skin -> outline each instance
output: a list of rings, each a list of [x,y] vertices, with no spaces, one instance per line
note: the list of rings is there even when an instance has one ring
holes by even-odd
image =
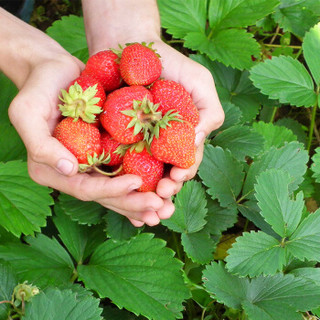
[[[30,177],[39,184],[54,188],[84,201],[94,201],[127,217],[135,226],[139,227],[145,224],[153,226],[159,223],[161,219],[168,219],[175,210],[170,198],[180,190],[184,182],[194,177],[202,160],[204,140],[207,135],[223,123],[224,115],[216,92],[211,74],[203,67],[184,56],[160,40],[160,23],[156,0],[83,0],[83,7],[87,39],[90,54],[112,47],[117,48],[118,44],[136,41],[155,42],[154,47],[162,55],[163,77],[177,81],[184,85],[191,94],[200,112],[200,122],[197,128],[197,161],[190,169],[180,169],[174,166],[169,174],[159,182],[156,192],[142,193],[135,191],[142,183],[141,179],[133,174],[110,178],[95,174],[79,174],[77,159],[52,136],[53,129],[58,122],[60,114],[57,108],[60,89],[67,87],[70,82],[79,76],[84,67],[83,63],[73,57],[47,35],[16,18],[4,10],[0,8],[0,42],[7,46],[0,46],[0,69],[18,86],[19,92],[9,107],[9,117],[25,144],[28,154],[28,166]]]

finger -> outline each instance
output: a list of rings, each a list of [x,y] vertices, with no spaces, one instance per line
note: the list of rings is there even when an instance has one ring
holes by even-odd
[[[131,223],[133,226],[138,227],[142,227],[144,224],[144,222],[133,219],[128,218],[128,219]]]
[[[158,216],[161,220],[168,219],[172,216],[175,210],[175,207],[171,199],[164,199],[164,204],[162,208],[158,210],[157,215],[158,213]]]
[[[171,179],[170,176],[166,176],[168,177],[165,177],[159,181],[157,187],[156,192],[160,197],[165,199],[170,198],[174,195],[178,193],[181,189],[183,184],[183,182],[178,182]]]
[[[125,195],[138,188],[142,183],[141,178],[135,175],[125,175],[111,178],[103,176],[99,174],[93,175],[83,173],[79,173],[71,177],[65,176],[58,173],[57,171],[46,165],[33,162],[31,159],[28,159],[29,167],[29,173],[31,178],[38,183],[61,191],[84,201],[96,201],[102,199],[114,198]]]

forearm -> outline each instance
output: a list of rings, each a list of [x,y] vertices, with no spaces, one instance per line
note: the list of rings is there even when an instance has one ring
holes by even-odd
[[[18,88],[22,87],[29,74],[33,67],[51,59],[68,55],[68,53],[56,42],[44,33],[22,21],[1,8],[0,9],[0,70],[5,74],[16,84]]]
[[[140,42],[144,41],[149,42],[154,40],[160,38],[160,19],[156,0],[82,0],[84,19],[89,50],[91,54],[95,53],[106,48],[117,48],[119,44],[124,44],[130,42]]]

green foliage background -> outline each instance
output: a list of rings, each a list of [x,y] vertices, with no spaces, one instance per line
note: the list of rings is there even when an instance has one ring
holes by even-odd
[[[162,320],[179,319],[282,320],[309,319],[320,314],[320,223],[319,194],[320,172],[320,137],[318,129],[320,74],[320,0],[158,0],[164,40],[210,70],[226,115],[224,125],[208,137],[201,166],[195,179],[186,183],[174,200],[176,210],[173,216],[157,227],[136,229],[123,217],[94,203],[83,202],[35,183],[28,177],[25,147],[8,119],[7,109],[17,90],[4,75],[0,75],[0,128],[1,132],[0,171],[0,302],[10,300],[16,284],[26,281],[40,287],[40,293],[27,303],[24,310],[6,303],[0,303],[0,320],[15,318],[38,320],[45,314],[47,319],[149,319]],[[88,55],[82,16],[70,15],[54,22],[46,32],[71,53],[86,62]]]

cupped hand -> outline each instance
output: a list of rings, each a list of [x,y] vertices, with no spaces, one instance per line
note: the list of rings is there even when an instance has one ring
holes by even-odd
[[[141,226],[145,223],[151,226],[158,224],[161,218],[166,218],[171,215],[174,209],[171,202],[162,199],[154,193],[142,193],[135,191],[141,185],[142,181],[138,176],[128,175],[110,178],[97,174],[78,173],[78,164],[76,158],[53,137],[52,133],[60,118],[60,112],[58,108],[60,89],[65,88],[79,75],[84,66],[80,61],[69,55],[59,54],[55,57],[41,62],[32,67],[25,80],[21,85],[19,92],[11,104],[9,110],[10,119],[23,140],[28,152],[28,166],[30,177],[39,184],[53,188],[84,201],[94,201],[127,217],[136,226]]]

